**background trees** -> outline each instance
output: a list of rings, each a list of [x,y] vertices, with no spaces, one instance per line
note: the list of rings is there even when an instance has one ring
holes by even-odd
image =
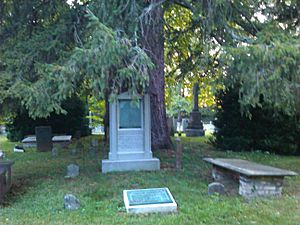
[[[29,3],[23,3],[16,0],[1,1],[0,29],[0,102],[4,105],[8,105],[14,100],[26,107],[31,116],[47,116],[52,112],[63,113],[61,102],[75,93],[87,93],[99,99],[111,99],[124,88],[133,93],[148,91],[151,95],[152,115],[152,139],[155,148],[167,147],[170,142],[167,131],[165,104],[164,61],[166,65],[167,85],[168,91],[179,82],[183,85],[190,86],[195,82],[210,83],[219,80],[218,87],[229,89],[235,86],[239,86],[239,101],[242,111],[249,114],[251,107],[268,107],[292,116],[297,114],[297,93],[299,94],[299,14],[300,3],[296,0],[282,1],[215,1],[205,0],[201,1],[191,0],[137,1],[133,0],[95,1],[73,1],[72,5],[59,1],[46,1],[36,0]]]

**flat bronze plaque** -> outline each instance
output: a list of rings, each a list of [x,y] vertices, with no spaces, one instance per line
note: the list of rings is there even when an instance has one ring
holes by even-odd
[[[127,193],[129,205],[130,206],[142,205],[159,204],[173,203],[173,201],[166,188],[157,188],[153,189],[146,189],[132,190],[128,190]]]

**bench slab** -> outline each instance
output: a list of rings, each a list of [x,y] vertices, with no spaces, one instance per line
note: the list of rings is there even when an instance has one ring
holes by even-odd
[[[245,160],[239,159],[232,159],[218,158],[214,159],[210,158],[204,158],[203,160],[214,165],[245,175],[250,176],[294,176],[298,175],[298,174],[292,171],[286,170],[281,169],[256,163]]]

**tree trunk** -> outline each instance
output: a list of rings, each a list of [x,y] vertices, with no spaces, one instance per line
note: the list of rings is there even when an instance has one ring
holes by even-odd
[[[148,54],[151,58],[156,68],[152,70],[150,74],[150,82],[149,91],[151,102],[151,133],[152,149],[169,148],[171,143],[169,134],[168,133],[168,128],[166,115],[165,102],[165,95],[164,72],[164,46],[163,23],[163,10],[161,6],[158,6],[152,10],[148,16],[148,20],[144,20],[143,26],[143,30],[141,43],[143,47]]]

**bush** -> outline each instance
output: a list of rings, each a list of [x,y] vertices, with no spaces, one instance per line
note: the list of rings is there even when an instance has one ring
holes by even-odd
[[[90,134],[90,131],[87,117],[87,108],[85,103],[76,96],[69,99],[64,102],[62,106],[67,112],[67,114],[59,114],[52,113],[49,118],[34,119],[30,118],[27,111],[23,108],[19,109],[15,116],[11,117],[8,122],[6,126],[7,130],[7,138],[11,141],[18,141],[22,140],[25,136],[35,134],[35,126],[44,126],[48,125],[52,127],[53,134],[66,134],[75,135],[77,131],[80,131],[81,135],[85,136]]]
[[[299,144],[297,139],[300,135],[299,120],[295,118],[287,116],[282,113],[276,113],[270,109],[251,108],[250,111],[252,115],[252,119],[240,114],[240,106],[238,102],[238,89],[233,89],[229,91],[220,93],[218,97],[218,105],[219,107],[217,111],[215,125],[218,131],[216,135],[215,143],[217,147],[224,150],[245,151],[259,150],[272,152],[280,154],[299,154]]]

